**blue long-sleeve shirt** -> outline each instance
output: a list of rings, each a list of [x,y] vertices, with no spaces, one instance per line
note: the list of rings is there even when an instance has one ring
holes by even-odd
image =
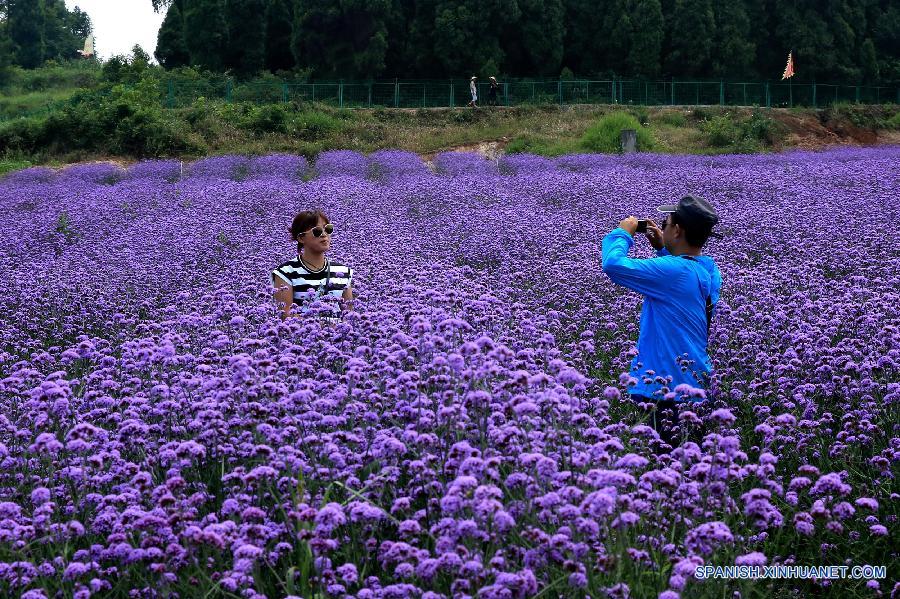
[[[720,271],[713,260],[707,256],[697,256],[691,259],[671,255],[665,248],[657,252],[657,257],[648,259],[629,259],[628,254],[634,243],[632,236],[622,228],[617,228],[604,237],[602,244],[602,268],[613,282],[644,295],[637,348],[638,352],[631,365],[631,374],[639,382],[628,390],[630,394],[662,399],[659,392],[663,384],[654,379],[671,375],[673,381],[667,386],[671,392],[681,383],[696,387],[705,387],[705,377],[713,370],[707,351],[707,296],[715,304],[718,300],[722,282]],[[685,355],[692,363],[685,372],[676,360]]]

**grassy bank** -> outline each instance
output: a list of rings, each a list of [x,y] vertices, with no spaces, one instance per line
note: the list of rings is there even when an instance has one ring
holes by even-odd
[[[488,143],[498,150],[551,156],[575,152],[617,152],[619,132],[624,128],[637,129],[639,150],[667,153],[745,153],[773,151],[794,147],[807,147],[819,137],[823,143],[878,143],[897,139],[900,117],[897,106],[838,105],[824,109],[776,109],[709,106],[697,107],[645,107],[589,105],[561,106],[553,105],[468,109],[338,109],[325,105],[228,103],[201,98],[188,108],[168,109],[161,107],[155,81],[144,81],[134,85],[115,85],[101,94],[81,90],[68,95],[66,101],[29,116],[0,123],[0,170],[31,164],[56,164],[99,159],[134,160],[153,157],[176,157],[191,159],[212,154],[263,154],[275,152],[299,153],[311,158],[325,150],[346,148],[367,153],[382,148],[400,148],[427,155],[454,149],[473,149]],[[58,88],[22,93],[60,94]]]

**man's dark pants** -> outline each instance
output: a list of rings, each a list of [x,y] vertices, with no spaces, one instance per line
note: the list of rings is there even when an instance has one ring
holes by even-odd
[[[658,399],[654,399],[639,395],[630,395],[630,397],[636,404],[645,403],[656,405],[656,409],[651,411],[651,418],[649,423],[658,434],[661,440],[673,448],[677,447],[680,443],[680,433],[678,427],[678,417],[677,402],[670,400]]]

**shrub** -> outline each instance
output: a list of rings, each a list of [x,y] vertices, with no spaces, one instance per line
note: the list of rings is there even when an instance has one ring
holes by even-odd
[[[283,105],[277,104],[267,104],[257,107],[251,107],[248,115],[238,123],[240,127],[259,133],[287,133],[287,127],[288,116],[286,108]]]
[[[640,124],[645,126],[649,124],[650,121],[649,112],[645,107],[636,107],[629,110],[629,113],[633,115],[637,119]]]
[[[655,141],[649,130],[641,125],[633,115],[623,112],[613,112],[602,117],[587,130],[580,140],[580,144],[583,149],[591,152],[608,153],[621,152],[621,131],[625,129],[634,129],[637,134],[638,151],[647,151],[654,147]]]
[[[674,127],[686,127],[688,123],[686,116],[680,112],[663,112],[654,118],[654,121],[658,122],[658,123]]]
[[[887,120],[887,128],[896,130],[900,130],[900,112],[898,112]]]
[[[741,129],[744,137],[771,145],[781,141],[785,135],[786,131],[782,124],[767,116],[761,110],[755,109],[749,119],[741,123]]]
[[[523,153],[535,154],[542,155],[546,147],[545,141],[528,134],[515,138],[510,141],[505,148],[505,152],[510,154]]]
[[[340,130],[344,127],[341,121],[327,114],[317,111],[305,111],[295,115],[289,120],[288,131],[299,136],[302,139],[314,141],[325,136],[329,133]]]
[[[114,86],[105,93],[77,92],[69,103],[47,115],[21,119],[0,126],[0,147],[29,154],[48,148],[57,152],[84,150],[97,152],[130,154],[141,157],[173,155],[184,152],[196,152],[203,149],[189,138],[187,128],[179,124],[171,113],[164,112],[155,93],[156,83],[149,78],[134,86]]]
[[[6,151],[19,152],[29,154],[33,153],[40,147],[44,145],[44,124],[47,117],[34,117],[30,118],[22,118],[0,124],[0,146]]]
[[[710,116],[709,112],[705,109],[701,107],[695,107],[691,113],[693,118],[697,121],[702,121],[707,120]]]
[[[720,148],[731,146],[743,137],[741,130],[732,118],[730,114],[726,114],[713,117],[702,122],[700,128],[705,135],[707,144],[713,147]]]
[[[706,142],[709,146],[716,148],[728,148],[731,152],[742,153],[758,152],[762,146],[770,146],[780,141],[784,137],[785,129],[781,124],[767,116],[761,110],[755,110],[749,117],[743,118],[731,113],[726,113],[707,119],[700,124],[701,131],[705,134]]]
[[[93,87],[98,84],[101,76],[101,69],[99,65],[90,61],[59,64],[53,61],[48,61],[44,66],[31,70],[16,69],[14,75],[16,86],[26,91],[42,91],[52,89],[66,89],[74,87]]]

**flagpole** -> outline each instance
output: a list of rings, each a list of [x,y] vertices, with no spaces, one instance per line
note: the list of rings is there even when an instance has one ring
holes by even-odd
[[[793,50],[792,48],[790,52],[792,67],[792,73],[790,78],[789,76],[789,90],[790,106],[792,109],[793,105],[792,85],[793,71]]]

